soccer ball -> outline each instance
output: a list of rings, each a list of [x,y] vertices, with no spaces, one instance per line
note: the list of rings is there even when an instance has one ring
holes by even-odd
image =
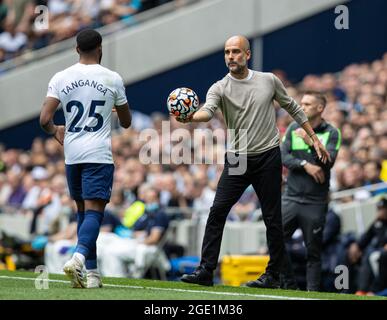
[[[193,90],[188,88],[182,87],[183,88],[178,88],[172,91],[169,95],[167,101],[167,106],[169,110],[170,114],[174,115],[176,118],[184,120],[190,117],[194,113],[198,110],[199,106],[199,100],[197,94]]]

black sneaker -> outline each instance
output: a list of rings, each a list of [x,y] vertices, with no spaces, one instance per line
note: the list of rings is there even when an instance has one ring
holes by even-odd
[[[271,273],[263,273],[257,280],[251,281],[246,283],[246,286],[256,288],[262,288],[279,289],[280,287],[280,281],[278,277],[274,277]]]
[[[181,277],[181,281],[188,283],[201,285],[206,286],[213,286],[213,277],[212,273],[199,266],[192,274],[185,274]]]

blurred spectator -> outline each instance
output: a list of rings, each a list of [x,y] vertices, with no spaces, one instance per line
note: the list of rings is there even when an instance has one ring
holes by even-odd
[[[121,219],[123,215],[123,211],[125,199],[123,190],[121,188],[117,187],[112,192],[111,198],[109,203],[107,205],[105,209],[109,211],[114,215],[120,218]]]
[[[356,286],[358,295],[365,295],[367,292],[372,291],[374,284],[375,276],[372,271],[370,263],[370,258],[374,252],[381,251],[387,243],[387,201],[384,197],[378,204],[378,209],[377,216],[375,220],[364,234],[360,238],[359,240],[352,243],[349,247],[347,254],[348,262],[350,268],[350,272],[357,273],[357,281]]]
[[[141,7],[141,0],[116,0],[116,4],[112,6],[111,11],[116,15],[123,21],[126,23],[132,23],[134,22],[133,15],[140,11]]]
[[[359,187],[362,185],[363,177],[363,169],[360,163],[359,162],[355,162],[350,164],[349,165],[342,173],[341,190],[355,188]]]
[[[28,192],[23,202],[22,207],[27,210],[35,210],[38,206],[39,199],[45,199],[50,192],[48,187],[49,183],[49,176],[47,171],[44,167],[36,166],[31,172],[31,176],[33,180],[33,185]]]
[[[364,184],[365,186],[375,184],[384,182],[380,179],[380,177],[381,165],[376,162],[372,161],[368,161],[364,166]],[[380,194],[387,193],[387,186],[383,187],[381,187],[371,193],[373,197],[374,196]]]
[[[54,138],[50,138],[45,141],[44,149],[48,159],[47,158],[48,162],[56,162],[63,159],[63,150],[62,148],[57,142]]]
[[[29,0],[12,0],[14,1],[9,1],[10,9],[10,16],[12,16],[12,22],[16,25],[14,26],[19,26],[27,19],[29,14],[35,3],[35,1]]]
[[[178,191],[177,187],[176,180],[172,173],[166,173],[161,176],[161,185],[159,186],[160,194],[160,201],[161,205],[168,207],[174,207],[185,208],[191,205],[188,203],[187,198],[184,197],[183,194]]]
[[[243,221],[248,220],[253,221],[253,212],[257,209],[258,199],[255,192],[251,184],[244,192],[241,197],[238,201],[231,209],[227,219],[231,221]]]
[[[51,183],[39,193],[35,199],[34,207],[32,207],[33,217],[30,232],[31,234],[35,234],[38,232],[37,227],[37,220],[39,215],[41,215],[41,225],[42,233],[52,233],[51,227],[61,212],[62,210],[61,196],[67,193],[66,188],[66,181],[63,175],[58,174],[51,178]]]
[[[9,207],[16,209],[20,208],[26,195],[26,191],[23,185],[22,180],[22,175],[16,173],[12,171],[8,171],[10,172],[7,172],[7,179],[8,185],[4,187],[5,188],[1,190],[7,194],[1,196],[6,196],[7,199],[4,204],[6,208]]]
[[[215,197],[215,188],[213,184],[208,184],[206,180],[198,179],[197,178],[193,180],[192,192],[191,194],[194,199],[193,204],[193,209],[198,212],[200,218],[204,220],[208,218],[209,209],[212,205]]]
[[[144,276],[147,269],[157,260],[157,264],[161,266],[165,269],[169,269],[169,264],[164,252],[160,252],[161,248],[158,248],[158,244],[164,235],[168,227],[169,223],[168,218],[160,207],[158,192],[155,188],[148,186],[143,192],[142,196],[145,206],[145,212],[136,222],[133,228],[134,234],[134,238],[122,238],[114,234],[103,234],[98,238],[97,247],[97,254],[101,262],[101,273],[106,276],[121,277],[125,277],[130,276],[135,278],[139,278]]]
[[[5,23],[4,30],[0,35],[0,47],[5,51],[5,55],[6,59],[14,57],[27,45],[27,36],[23,33],[17,30],[14,22],[9,20]]]

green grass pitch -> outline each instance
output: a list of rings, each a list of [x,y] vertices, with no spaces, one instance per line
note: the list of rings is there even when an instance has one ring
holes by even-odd
[[[283,290],[258,289],[243,287],[236,287],[217,285],[213,287],[205,287],[177,282],[171,282],[147,280],[142,280],[122,278],[103,278],[104,287],[101,289],[74,289],[70,287],[70,283],[65,276],[49,274],[49,289],[36,289],[35,282],[38,275],[31,272],[13,271],[0,271],[0,300],[66,300],[75,299],[96,300],[100,299],[107,300],[216,300],[283,300],[316,299],[347,300],[387,300],[386,298],[380,297],[362,297],[346,294],[338,294]]]

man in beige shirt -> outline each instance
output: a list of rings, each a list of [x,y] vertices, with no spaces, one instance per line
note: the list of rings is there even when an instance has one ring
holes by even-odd
[[[212,85],[208,92],[205,105],[188,119],[181,122],[207,122],[213,117],[214,113],[218,108],[222,112],[228,128],[234,131],[226,154],[224,170],[219,181],[213,205],[210,210],[205,232],[202,249],[202,256],[200,266],[191,274],[186,274],[180,279],[185,282],[209,286],[213,285],[213,273],[217,265],[224,226],[228,214],[231,208],[238,200],[248,186],[252,184],[261,203],[263,219],[267,229],[267,241],[270,257],[266,272],[258,279],[246,284],[251,287],[268,288],[280,288],[279,276],[285,254],[281,216],[281,190],[282,168],[281,155],[279,147],[279,134],[276,124],[275,112],[273,100],[277,101],[294,119],[303,128],[313,141],[313,146],[322,162],[329,160],[329,155],[322,144],[317,138],[305,114],[301,108],[287,93],[282,83],[274,74],[259,72],[248,69],[247,63],[251,55],[249,42],[244,36],[233,36],[225,42],[225,62],[230,72],[221,80]],[[245,163],[243,170],[235,170],[239,163]]]

